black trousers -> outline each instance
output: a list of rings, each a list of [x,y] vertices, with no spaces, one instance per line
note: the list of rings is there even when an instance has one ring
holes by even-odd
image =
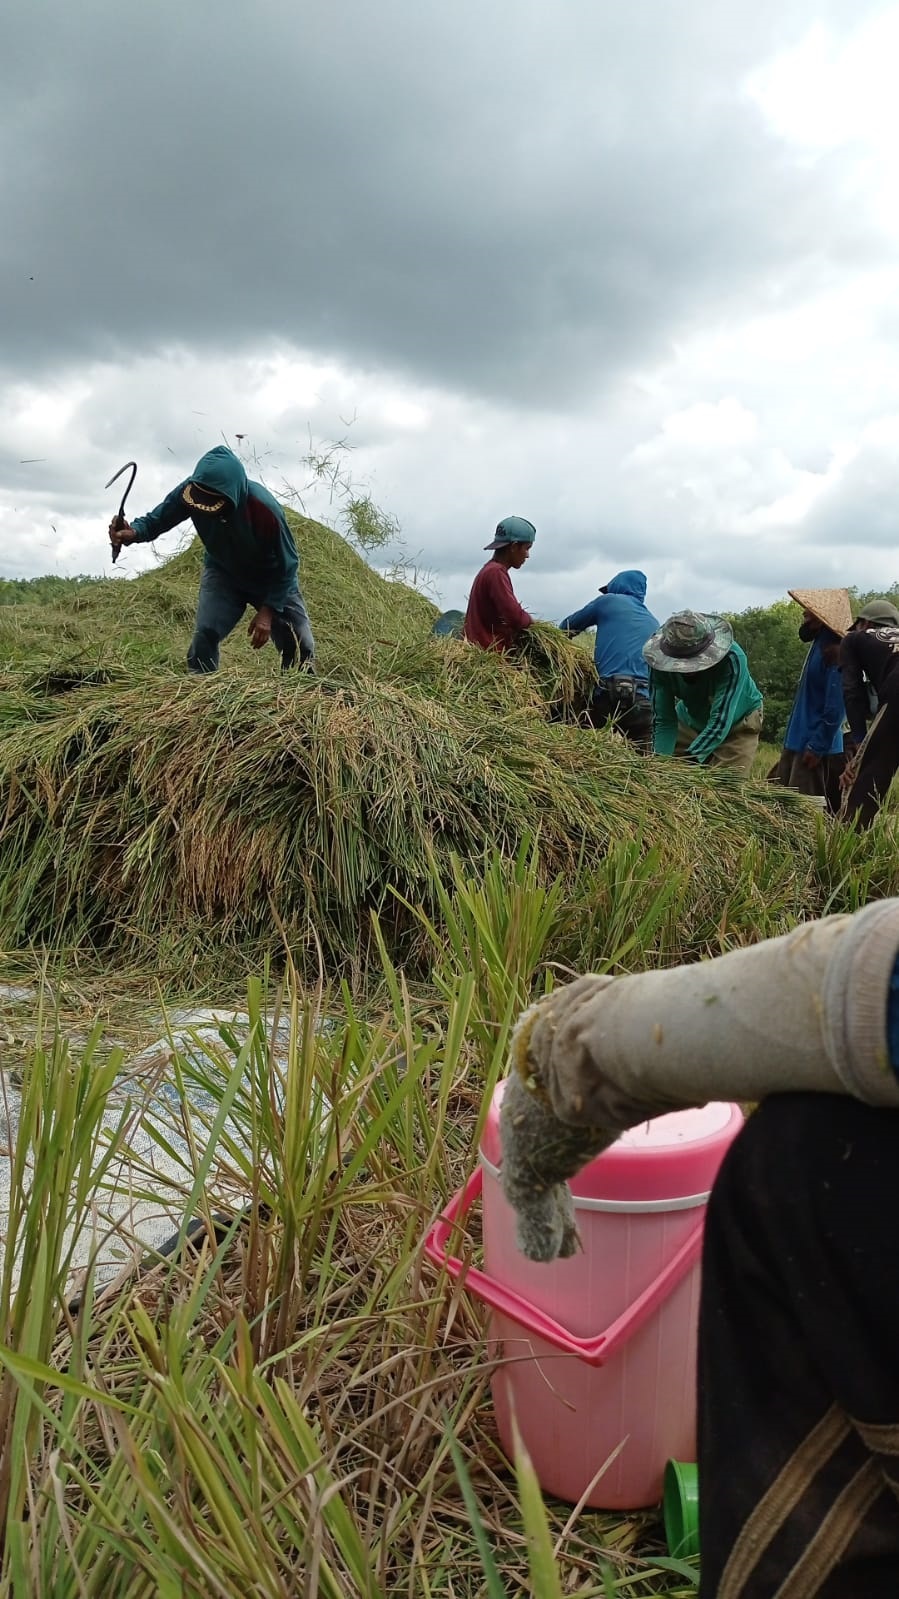
[[[589,711],[590,721],[595,728],[611,723],[633,743],[646,753],[651,752],[653,736],[653,715],[651,703],[646,697],[622,697],[601,686],[595,692]]]
[[[899,1576],[899,1112],[877,1110],[835,1095],[794,1094],[770,1097],[750,1118],[722,1165],[710,1202],[704,1247],[699,1369],[701,1599],[898,1599]]]
[[[857,776],[847,800],[847,819],[857,817],[860,827],[867,827],[873,821],[888,790],[899,765],[899,683],[888,681],[880,697],[883,714],[871,737],[862,757]]]

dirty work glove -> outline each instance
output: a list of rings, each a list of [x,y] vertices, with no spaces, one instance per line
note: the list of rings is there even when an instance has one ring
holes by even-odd
[[[516,1212],[518,1245],[524,1255],[532,1260],[545,1261],[572,1256],[580,1246],[571,1194],[566,1181],[614,1140],[603,1130],[565,1125],[556,1118],[546,1100],[526,1086],[520,1074],[513,1069],[507,1084],[500,1110],[502,1149],[502,1182],[504,1193]]]
[[[580,1246],[568,1179],[616,1139],[615,1129],[571,1124],[557,1118],[537,1064],[550,1049],[559,1014],[567,1011],[573,999],[590,996],[612,980],[608,978],[587,976],[547,996],[524,1013],[516,1027],[512,1050],[512,1067],[500,1110],[503,1191],[516,1212],[518,1244],[523,1254],[532,1260],[545,1261],[572,1256]]]
[[[899,1081],[890,1063],[887,1014],[890,981],[899,950],[899,899],[876,903],[851,916],[835,916],[804,925],[788,935],[694,965],[616,978],[588,976],[554,992],[522,1014],[512,1038],[512,1068],[523,1090],[541,1103],[541,1118],[513,1121],[521,1098],[516,1086],[510,1116],[501,1118],[504,1172],[508,1140],[512,1160],[506,1194],[519,1213],[522,1248],[528,1254],[530,1237],[524,1206],[544,1196],[626,1129],[656,1115],[718,1099],[757,1101],[774,1092],[809,1091],[849,1094],[869,1104],[899,1108]],[[581,1149],[559,1129],[582,1130],[586,1139]],[[554,1235],[549,1225],[540,1236],[548,1248]],[[572,1242],[563,1224],[560,1239]]]

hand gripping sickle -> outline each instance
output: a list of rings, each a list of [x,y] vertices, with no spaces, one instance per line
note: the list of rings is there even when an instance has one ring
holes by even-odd
[[[128,462],[113,475],[104,487],[110,487],[122,474],[130,469],[131,475],[123,494],[119,509],[114,524],[115,529],[120,529],[126,525],[126,521],[124,513],[126,501],[134,482],[136,476],[137,466],[135,462]],[[112,549],[112,560],[114,564],[119,556],[121,546],[113,544]]]

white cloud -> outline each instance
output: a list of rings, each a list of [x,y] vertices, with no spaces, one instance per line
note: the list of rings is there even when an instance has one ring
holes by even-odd
[[[728,397],[715,401],[701,401],[664,417],[658,434],[647,442],[637,445],[630,455],[629,464],[633,466],[662,457],[669,457],[682,450],[712,452],[749,443],[756,437],[758,430],[757,417],[736,398]]]
[[[813,150],[827,150],[862,140],[885,155],[899,141],[899,103],[896,96],[895,65],[899,49],[899,7],[891,5],[862,20],[854,30],[841,32],[817,19],[796,44],[747,76],[746,92],[758,104],[780,136]]]
[[[890,5],[859,21],[854,30],[841,32],[817,19],[797,44],[748,76],[746,94],[759,106],[773,130],[812,160],[821,152],[847,151],[855,161],[858,191],[871,201],[882,225],[895,231],[899,228],[896,208],[899,192],[895,153],[899,145],[899,98],[896,91],[896,63],[899,58],[899,7]]]

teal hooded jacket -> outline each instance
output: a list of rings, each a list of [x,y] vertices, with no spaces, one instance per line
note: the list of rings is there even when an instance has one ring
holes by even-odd
[[[280,609],[297,589],[298,555],[291,530],[280,505],[265,487],[249,479],[239,458],[225,446],[214,447],[199,460],[192,476],[177,486],[158,507],[131,523],[137,542],[149,542],[190,518],[205,550],[204,564],[225,574],[252,602]],[[217,493],[228,501],[222,511],[212,514],[190,509],[184,498],[184,491],[191,482]]]

